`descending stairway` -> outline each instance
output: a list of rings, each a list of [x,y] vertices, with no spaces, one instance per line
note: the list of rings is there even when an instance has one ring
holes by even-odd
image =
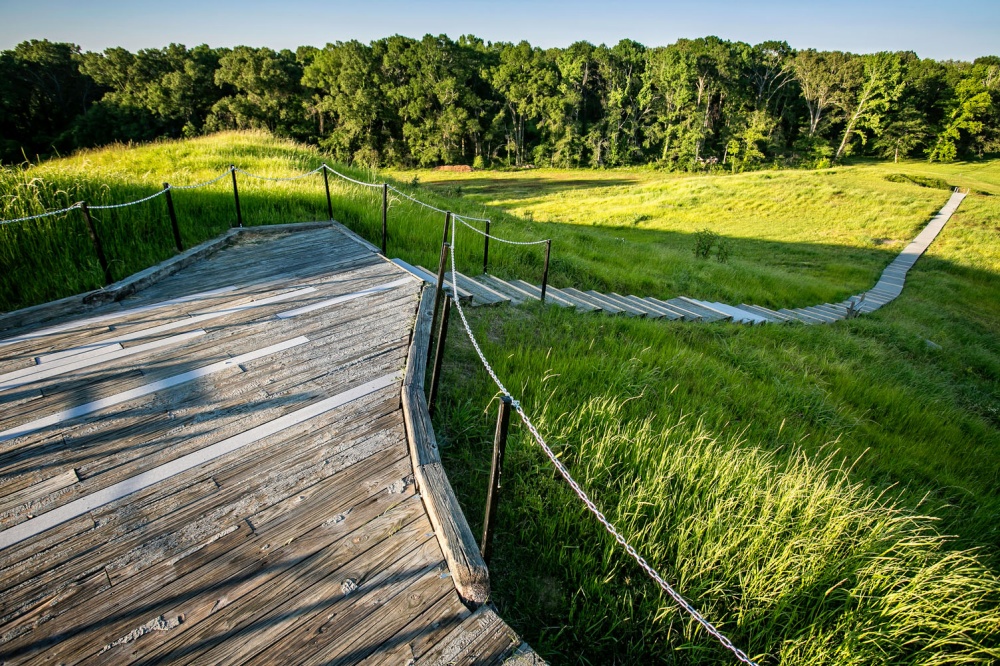
[[[826,324],[877,310],[901,294],[906,274],[935,238],[966,195],[956,190],[945,205],[915,238],[884,271],[874,287],[841,302],[791,309],[772,310],[761,306],[745,304],[735,306],[680,296],[666,301],[650,297],[597,292],[547,286],[545,302],[586,312],[601,312],[605,314],[687,321],[728,321],[745,324],[785,323]],[[504,303],[520,304],[527,301],[541,300],[541,287],[519,280],[504,280],[488,274],[472,277],[457,273],[458,299],[473,306],[493,305]],[[413,266],[400,259],[392,259],[394,263],[429,284],[436,284],[436,274],[420,266]],[[451,294],[451,275],[449,271],[446,290]]]

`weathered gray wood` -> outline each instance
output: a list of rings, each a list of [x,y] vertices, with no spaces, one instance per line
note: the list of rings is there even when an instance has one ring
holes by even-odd
[[[433,307],[433,298],[429,289],[425,289],[419,308],[403,384],[402,405],[417,486],[452,574],[456,589],[467,603],[479,605],[487,601],[489,594],[489,576],[477,545],[440,462],[440,455],[428,412],[423,389],[430,336],[430,323]]]
[[[600,304],[605,311],[621,313],[629,317],[633,317],[639,314],[634,307],[628,305],[610,296],[591,290],[584,292],[586,296],[594,302]]]
[[[632,301],[645,308],[650,312],[651,316],[654,315],[660,318],[666,318],[670,320],[681,320],[681,315],[672,309],[663,306],[651,300],[632,295],[627,296]]]
[[[510,299],[512,303],[519,304],[529,300],[534,300],[530,295],[526,294],[520,290],[514,288],[505,281],[498,278],[492,275],[482,275],[477,279],[496,291],[504,295]]]
[[[546,303],[550,302],[563,307],[576,307],[575,303],[567,299],[556,289],[547,285],[546,288]],[[521,280],[511,280],[510,283],[523,291],[529,293],[534,297],[541,298],[541,288]]]
[[[5,403],[0,428],[36,419],[38,415],[127,391],[185,371],[302,335],[309,342],[208,377],[65,422],[0,448],[0,530],[196,453],[203,464],[177,467],[177,472],[0,551],[0,662],[114,663],[144,661],[273,662],[293,653],[295,663],[377,660],[399,647],[398,636],[407,635],[420,654],[430,651],[471,615],[461,600],[480,604],[488,595],[488,576],[439,460],[429,419],[421,420],[427,450],[410,457],[414,419],[407,419],[399,398],[405,382],[419,395],[409,411],[422,413],[423,367],[410,328],[421,328],[416,282],[281,319],[275,313],[398,280],[402,272],[338,229],[320,224],[285,230],[251,227],[221,252],[164,278],[120,302],[89,310],[87,314],[122,313],[95,325],[5,347],[6,368],[31,367],[16,359],[43,356],[42,373],[66,366],[60,376],[40,377],[39,389]],[[410,370],[391,385],[301,421],[297,411],[404,367]],[[197,327],[205,327],[196,342],[103,359],[88,346],[118,337],[125,351]],[[237,291],[152,312],[128,310],[221,285],[237,284]],[[308,286],[312,289],[286,301],[225,313],[211,320],[186,322],[201,314]],[[218,448],[219,456],[199,453],[235,437],[240,448]],[[254,429],[270,424],[283,426],[258,439]],[[330,624],[327,611],[352,621]],[[348,578],[359,584],[357,592],[345,592]],[[312,628],[319,628],[326,640],[315,640]],[[84,355],[62,354],[79,346]]]
[[[648,296],[647,300],[651,301],[667,310],[671,310],[679,314],[684,321],[702,321],[702,314],[673,302],[669,302]]]

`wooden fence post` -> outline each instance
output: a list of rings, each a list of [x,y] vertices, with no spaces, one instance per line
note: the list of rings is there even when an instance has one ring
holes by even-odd
[[[541,287],[541,296],[540,300],[544,304],[545,300],[549,268],[551,248],[551,239],[546,241],[546,246],[543,273]]]
[[[503,468],[512,402],[511,396],[501,396],[494,441],[490,481],[488,492],[481,546],[481,551],[484,561],[488,564],[491,559],[497,509],[502,482]]]
[[[333,217],[332,202],[330,192],[327,167],[326,163],[324,161],[322,170],[323,176],[327,203],[328,219],[332,221]]]
[[[243,223],[240,203],[238,191],[235,165],[231,165],[230,167],[232,178],[236,211],[238,227],[243,228]]]
[[[449,243],[449,238],[448,236],[450,228],[452,213],[450,212],[446,212],[443,233],[442,243]]]
[[[101,240],[94,225],[86,201],[82,201],[77,204],[80,209],[88,229],[89,234],[98,259],[103,271],[105,280],[105,286],[110,285],[113,281],[108,262],[104,252]]]
[[[433,332],[437,328],[439,315],[444,287],[445,271],[449,252],[450,244],[444,243],[441,249],[437,279],[431,330]]]
[[[491,223],[490,220],[486,220],[485,227],[484,243],[483,266],[483,273],[484,275],[488,273],[488,253]]]
[[[178,252],[183,252],[183,245],[174,206],[172,199],[172,195],[170,187],[168,183],[163,184],[169,219],[171,223],[176,248]]]
[[[446,293],[444,299],[443,310],[437,336],[437,344],[435,352],[428,403],[428,411],[431,416],[434,416],[437,396],[448,328],[450,310],[451,306],[451,300]]]
[[[384,257],[387,253],[387,217],[388,195],[388,184],[383,182],[382,191],[382,215],[381,219],[382,223],[382,238],[381,251]]]

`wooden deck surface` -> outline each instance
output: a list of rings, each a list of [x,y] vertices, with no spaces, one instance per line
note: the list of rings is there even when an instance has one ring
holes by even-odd
[[[119,303],[105,305],[77,317],[5,333],[0,341],[0,663],[401,664],[496,663],[521,643],[489,605],[472,612],[461,603],[414,482],[400,405],[400,389],[421,283],[335,227],[280,234],[242,234],[237,242]]]

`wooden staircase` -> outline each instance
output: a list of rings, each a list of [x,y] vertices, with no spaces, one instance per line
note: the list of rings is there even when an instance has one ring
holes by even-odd
[[[761,306],[745,304],[736,306],[679,296],[666,301],[648,297],[563,288],[546,287],[546,303],[575,309],[582,312],[599,312],[612,315],[701,322],[725,321],[751,325],[773,323],[827,324],[877,310],[901,294],[907,272],[937,236],[967,194],[956,190],[945,205],[915,238],[884,271],[873,288],[838,303],[829,303],[800,308],[772,310]],[[472,277],[457,273],[458,298],[474,307],[507,303],[516,305],[532,300],[541,301],[541,287],[521,280],[504,280],[488,274]],[[394,263],[430,284],[436,284],[436,274],[422,267],[411,265],[400,259],[392,259]],[[446,275],[447,291],[451,294],[451,271]]]

